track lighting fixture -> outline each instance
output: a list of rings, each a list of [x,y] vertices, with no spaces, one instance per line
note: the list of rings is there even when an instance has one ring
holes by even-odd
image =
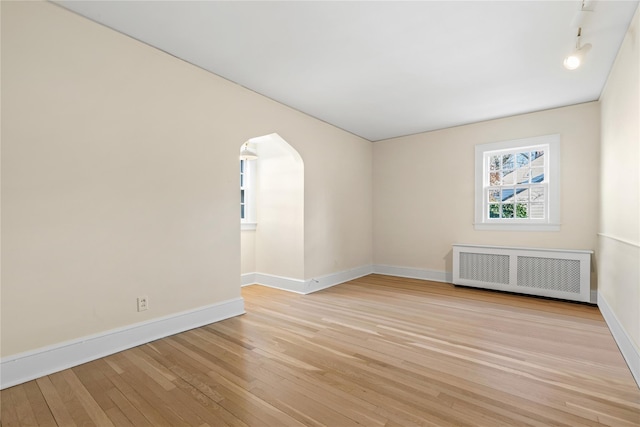
[[[563,65],[568,70],[575,70],[583,63],[585,55],[591,48],[591,44],[581,45],[582,27],[592,12],[585,8],[585,1],[582,0],[581,10],[577,13],[572,22],[572,26],[577,27],[576,45],[575,50],[564,59]]]
[[[586,44],[580,47],[579,37],[576,46],[576,50],[569,55],[565,58],[563,63],[565,68],[569,70],[574,70],[578,68],[582,63],[586,54],[591,48],[591,44]]]

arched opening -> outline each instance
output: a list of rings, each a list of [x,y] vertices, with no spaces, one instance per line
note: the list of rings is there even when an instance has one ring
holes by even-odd
[[[244,226],[241,226],[241,272],[243,285],[266,282],[260,278],[269,277],[270,285],[280,280],[284,283],[304,280],[304,163],[298,152],[276,133],[250,139],[243,147],[248,147],[258,155],[257,159],[245,161],[243,173],[244,187],[242,203],[245,210]]]

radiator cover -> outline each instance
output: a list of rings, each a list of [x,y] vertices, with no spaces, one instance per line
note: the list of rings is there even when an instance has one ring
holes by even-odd
[[[584,250],[544,249],[492,246],[455,244],[453,248],[453,280],[454,284],[557,298],[585,302],[590,302],[590,263],[592,251]]]

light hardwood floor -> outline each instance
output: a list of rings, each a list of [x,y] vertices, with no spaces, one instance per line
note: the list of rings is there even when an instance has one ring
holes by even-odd
[[[597,307],[463,288],[446,284],[372,275],[306,296],[257,286],[243,288],[247,311],[245,315],[182,333],[1,391],[2,425],[192,426],[493,426],[640,426],[640,393]]]

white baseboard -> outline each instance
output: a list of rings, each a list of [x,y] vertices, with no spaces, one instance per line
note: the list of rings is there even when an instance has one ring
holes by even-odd
[[[305,285],[306,281],[299,279],[295,279],[282,276],[273,275],[262,273],[246,273],[241,275],[241,286],[261,285],[300,294],[304,294]]]
[[[242,286],[257,284],[302,294],[308,294],[373,273],[394,276],[412,278],[442,282],[452,283],[452,273],[411,268],[383,265],[367,265],[356,268],[309,279],[305,280],[291,278],[261,273],[246,273],[241,276],[241,282]]]
[[[242,287],[251,285],[256,284],[256,273],[246,273],[241,275],[241,285]]]
[[[598,306],[617,344],[639,388],[640,388],[640,350],[636,347],[604,297],[599,291],[598,294]]]
[[[307,280],[305,284],[306,288],[304,293],[307,294],[331,287],[339,284],[365,276],[372,273],[373,269],[371,265],[367,265],[352,269],[321,276]]]
[[[449,283],[453,283],[453,276],[451,272],[436,271],[414,268],[385,265],[377,265],[379,264],[373,266],[373,272],[379,274],[402,277],[426,280]]]
[[[302,294],[308,294],[352,280],[372,273],[372,266],[367,265],[361,267],[304,280],[285,277],[261,273],[246,273],[241,276],[241,280],[242,286],[257,284],[265,286]]]
[[[103,357],[174,334],[209,324],[245,313],[243,298],[236,298],[215,304],[115,329],[89,336],[6,357],[0,360],[0,389],[6,388],[85,363]]]

